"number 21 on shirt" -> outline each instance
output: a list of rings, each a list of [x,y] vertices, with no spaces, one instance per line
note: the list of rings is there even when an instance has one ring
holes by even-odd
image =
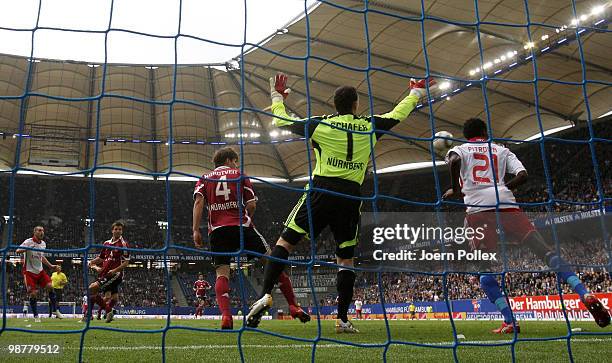
[[[473,179],[475,182],[486,183],[492,183],[493,181],[486,175],[490,168],[490,160],[488,154],[478,153],[474,153],[473,156],[475,160],[480,160],[484,161],[484,164],[476,165],[473,167],[472,172]],[[495,177],[499,183],[498,164],[497,154],[492,154],[493,164],[493,169],[496,173]]]

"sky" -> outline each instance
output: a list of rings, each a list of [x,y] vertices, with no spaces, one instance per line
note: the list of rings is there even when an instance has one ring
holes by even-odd
[[[104,63],[105,51],[105,29],[112,28],[170,37],[179,33],[179,0],[114,0],[111,19],[111,0],[40,0],[40,15],[37,27],[59,28],[77,30],[81,32],[47,29],[37,29],[34,33],[34,58],[44,58],[83,61],[94,63]],[[246,19],[246,42],[256,43],[262,40],[298,16],[304,16],[305,7],[314,4],[314,0],[182,0],[180,33],[227,44],[221,45],[180,36],[177,42],[178,63],[184,64],[225,62],[240,54],[245,35],[245,1],[248,15]],[[160,38],[117,31],[110,31],[106,40],[108,63],[161,64],[173,64],[175,56],[175,38]],[[0,29],[0,47],[0,53],[27,56],[31,55],[32,29],[36,27],[39,0],[0,1]],[[7,28],[29,30],[25,31],[4,30]],[[82,32],[81,31],[97,31],[101,33]]]

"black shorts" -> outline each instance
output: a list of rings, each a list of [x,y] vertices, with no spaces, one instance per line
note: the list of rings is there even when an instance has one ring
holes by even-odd
[[[310,225],[308,216],[307,199],[309,193],[312,222],[313,237],[317,238],[324,229],[329,226],[336,242],[336,256],[346,259],[354,257],[354,250],[358,242],[361,203],[360,199],[353,199],[324,192],[312,191],[311,193],[305,192],[300,199],[290,214],[285,224],[285,228],[281,237],[286,241],[293,245],[297,244],[303,237],[310,238]],[[360,196],[360,184],[336,178],[329,178],[317,176],[313,180],[313,186],[318,188],[355,196]]]
[[[63,289],[54,289],[55,294],[56,298],[56,300],[59,304],[60,301],[63,301]]]
[[[234,253],[240,250],[240,226],[227,226],[225,227],[220,227],[212,231],[209,237],[212,252],[223,252]],[[250,227],[243,227],[244,246],[244,250],[256,252],[261,254],[265,254],[271,249],[262,235],[254,228]],[[233,256],[219,255],[214,255],[213,259],[215,266],[224,265],[229,265]],[[245,252],[249,259],[259,257]]]
[[[113,275],[107,275],[103,277],[97,279],[97,281],[100,285],[100,289],[102,293],[109,291],[113,294],[118,293],[119,286],[122,282],[122,273],[118,273]]]

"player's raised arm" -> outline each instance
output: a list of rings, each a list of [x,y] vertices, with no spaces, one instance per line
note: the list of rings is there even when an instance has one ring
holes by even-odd
[[[424,79],[417,81],[411,78],[409,85],[410,92],[404,99],[397,104],[393,110],[381,115],[374,115],[376,129],[385,131],[389,130],[407,118],[410,113],[414,110],[420,99],[427,95],[426,86],[426,80]],[[429,80],[429,86],[431,87],[435,84],[435,80]],[[377,134],[377,137],[381,137],[383,134]]]
[[[287,78],[286,74],[279,73],[274,77],[270,77],[270,94],[272,103],[271,108],[272,113],[276,116],[273,120],[273,124],[284,129],[286,129],[298,135],[305,136],[306,134],[304,124],[306,120],[293,117],[287,114],[284,103],[291,90],[286,86]],[[316,121],[308,124],[308,136],[312,135],[317,125]],[[293,122],[295,121],[302,121],[300,122]]]

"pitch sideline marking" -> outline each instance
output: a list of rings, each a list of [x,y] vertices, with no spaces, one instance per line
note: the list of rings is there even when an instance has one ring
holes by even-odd
[[[278,349],[289,349],[304,348],[312,349],[312,344],[280,344],[243,344],[242,348],[269,349],[275,348]],[[84,347],[85,350],[102,351],[116,350],[125,351],[150,350],[158,350],[162,347],[149,345],[147,346],[133,346],[113,347],[91,346]],[[198,345],[176,346],[166,346],[166,349],[171,350],[224,349],[232,349],[238,346],[235,344],[213,344],[209,345]],[[612,338],[572,338],[571,342],[611,342]],[[318,344],[316,349],[323,348],[368,348],[366,347],[360,347],[344,344]],[[480,344],[491,344],[508,343],[512,340],[484,340],[482,341],[465,341],[461,343]],[[418,344],[439,345],[451,345],[455,342],[435,342],[431,343],[425,342],[421,342]],[[566,339],[559,339],[546,342],[566,343]],[[517,343],[539,343],[539,341],[521,341]],[[66,349],[77,350],[80,348],[74,347],[67,347]],[[392,344],[400,346],[403,344]]]

